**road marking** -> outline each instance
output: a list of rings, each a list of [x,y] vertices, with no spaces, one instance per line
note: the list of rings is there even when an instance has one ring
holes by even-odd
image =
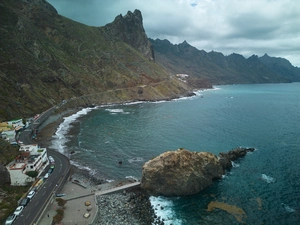
[[[27,220],[28,216],[29,218],[30,213],[29,212],[25,219]]]
[[[43,194],[44,196],[46,194],[46,190]]]
[[[36,202],[35,207],[39,202],[38,200],[37,203]]]

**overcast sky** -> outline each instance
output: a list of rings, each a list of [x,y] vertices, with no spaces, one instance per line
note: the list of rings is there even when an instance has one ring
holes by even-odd
[[[96,26],[102,26],[113,21],[118,14],[126,15],[128,11],[132,12],[138,8],[142,13],[144,26],[147,36],[153,39],[168,39],[171,43],[176,44],[183,42],[185,40],[190,44],[200,50],[202,49],[208,52],[213,50],[228,55],[234,52],[245,56],[246,58],[254,54],[261,56],[265,53],[274,57],[282,57],[287,59],[295,66],[300,67],[300,4],[298,0],[46,0],[57,9],[58,13],[73,20],[89,25]]]

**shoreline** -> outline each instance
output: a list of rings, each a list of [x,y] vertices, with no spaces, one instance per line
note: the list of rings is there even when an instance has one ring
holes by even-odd
[[[214,87],[210,89],[204,89],[194,90],[192,95],[185,96],[174,98],[169,98],[157,100],[147,101],[128,101],[118,102],[106,103],[99,105],[91,105],[79,106],[72,108],[66,108],[68,103],[64,103],[63,107],[59,107],[56,113],[50,116],[41,126],[37,136],[37,143],[41,143],[39,144],[44,146],[41,147],[49,148],[67,156],[71,162],[72,160],[72,151],[64,152],[63,153],[58,149],[52,146],[52,140],[54,140],[53,136],[56,132],[59,127],[64,121],[64,117],[70,117],[77,114],[79,112],[84,112],[85,110],[90,111],[98,107],[107,107],[119,105],[123,105],[147,103],[160,103],[182,99],[191,98],[195,96],[201,96],[201,92],[212,90],[214,89]],[[75,165],[71,163],[72,169],[92,179],[96,182],[105,183],[116,179],[112,178],[105,177],[105,174],[100,174],[100,176],[95,176],[91,174],[89,168],[79,168],[75,160]],[[72,125],[70,129],[67,132],[68,134],[74,130],[73,123],[76,123],[77,116],[75,120],[68,123]],[[68,144],[70,140],[65,143],[67,149]]]
[[[138,225],[143,224],[164,224],[160,217],[156,215],[153,207],[150,201],[150,197],[139,188],[136,188],[131,190],[127,190],[120,193],[113,193],[102,196],[95,197],[88,200],[97,210],[96,214],[91,213],[91,218],[85,219],[82,221],[83,217],[81,212],[87,209],[82,203],[85,198],[79,198],[76,204],[76,200],[71,201],[72,205],[66,205],[64,218],[61,222],[66,223],[71,223],[75,222],[78,224],[92,224],[96,225],[109,224],[134,224]],[[65,183],[63,186],[61,193],[68,193],[69,196],[73,194],[74,190],[80,195],[85,195],[93,193],[98,189],[109,189],[115,187],[120,183],[124,182],[124,179],[111,182],[103,178],[98,178],[90,174],[88,170],[78,168],[74,165],[71,165],[71,179]],[[39,129],[36,141],[40,146],[60,152],[59,149],[55,149],[55,146],[52,146],[53,137],[56,133],[60,125],[64,122],[64,118],[74,115],[85,109],[91,108],[91,106],[82,107],[68,108],[63,111],[61,107],[56,114],[51,115]],[[46,208],[43,217],[42,215],[43,224],[48,222],[50,213],[53,217],[56,213],[54,209],[58,207],[54,198],[51,204]],[[86,182],[89,189],[80,188],[70,180],[75,178],[82,180]],[[116,104],[109,104],[99,105],[98,107],[127,104],[137,104],[142,102],[140,101],[136,102],[124,102]],[[76,215],[78,221],[74,221],[74,208],[77,204],[81,206],[76,211],[80,212],[80,216]],[[186,98],[200,95],[197,94],[206,90],[199,90],[194,92],[194,96],[186,96],[181,98]],[[169,100],[153,101],[154,102],[161,102],[170,101],[176,99],[167,99]],[[115,207],[115,202],[119,206]],[[71,154],[67,156],[70,159]]]
[[[88,170],[82,170],[72,165],[71,178],[63,186],[61,193],[66,194],[65,198],[67,199],[75,195],[78,196],[83,196],[73,200],[68,200],[64,208],[64,216],[62,222],[67,224],[69,223],[102,225],[103,224],[133,224],[137,225],[152,224],[162,224],[160,218],[156,216],[153,208],[150,202],[149,196],[144,193],[140,188],[136,188],[108,194],[96,197],[93,193],[98,190],[110,189],[127,182],[133,182],[128,179],[117,180],[113,182],[109,182],[105,180],[97,179],[90,174]],[[50,148],[57,151],[58,150],[51,147],[53,138],[58,128],[63,121],[65,117],[75,114],[83,108],[75,108],[77,109],[68,110],[49,117],[45,122],[46,124],[41,127],[38,133],[36,141],[41,147]],[[56,210],[59,208],[54,197],[46,209],[45,208],[40,224],[51,224],[53,218],[56,214]],[[80,180],[86,184],[87,188],[81,187],[71,181],[75,179]],[[83,203],[87,201],[91,202],[92,211],[87,211],[87,207]],[[90,213],[89,218],[84,218],[83,215],[86,211]],[[73,214],[77,211],[76,215]]]

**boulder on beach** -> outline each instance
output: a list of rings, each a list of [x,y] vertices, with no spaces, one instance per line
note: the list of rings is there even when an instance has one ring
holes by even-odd
[[[208,152],[192,152],[185,149],[179,149],[175,151],[168,151],[160,155],[145,163],[142,171],[141,188],[148,192],[148,194],[156,196],[160,195],[167,196],[183,196],[195,194],[211,185],[214,179],[220,179],[225,173],[226,169],[230,169],[232,166],[231,161],[244,156],[249,151],[253,151],[253,148],[246,149],[244,148],[238,148],[226,153],[222,153],[218,156]]]

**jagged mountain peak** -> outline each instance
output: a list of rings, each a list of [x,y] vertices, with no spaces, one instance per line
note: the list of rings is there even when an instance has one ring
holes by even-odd
[[[130,11],[128,11],[126,15],[125,14],[124,19],[130,18],[128,19],[133,19],[133,18],[141,23],[142,23],[142,19],[143,20],[141,11],[137,9],[135,9],[133,13]]]
[[[140,10],[136,9],[133,13],[130,11],[129,10],[125,16],[124,16],[121,14],[115,17],[114,21],[111,23],[120,23],[127,26],[140,26],[140,29],[144,30],[143,25],[143,21],[142,14]]]
[[[185,45],[190,46],[190,44],[185,40],[179,45]]]
[[[105,25],[104,29],[106,34],[113,40],[118,41],[122,41],[130,45],[140,52],[146,57],[151,60],[154,60],[154,57],[152,47],[145,32],[143,25],[143,21],[142,14],[137,8],[133,13],[130,11],[124,16],[121,14],[116,17],[112,23]]]

